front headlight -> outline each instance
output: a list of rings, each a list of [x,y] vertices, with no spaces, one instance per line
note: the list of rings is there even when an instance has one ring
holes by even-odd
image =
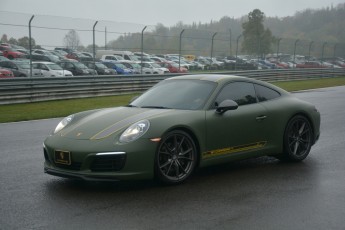
[[[127,143],[135,140],[139,138],[146,133],[149,128],[150,124],[148,120],[142,120],[132,125],[125,130],[122,134],[119,139],[119,141],[123,143]]]
[[[74,116],[75,115],[71,115],[69,116],[64,118],[57,126],[54,131],[54,134],[58,132],[68,125],[72,120]]]

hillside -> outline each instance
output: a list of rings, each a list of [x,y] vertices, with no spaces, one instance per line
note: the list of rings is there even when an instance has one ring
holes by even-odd
[[[300,53],[307,53],[310,42],[313,42],[312,52],[316,55],[320,55],[322,46],[326,41],[325,53],[331,56],[335,49],[338,56],[344,56],[345,50],[345,3],[330,8],[318,9],[307,9],[301,12],[297,12],[294,16],[281,18],[266,17],[264,23],[265,27],[271,30],[272,34],[277,38],[281,38],[280,51],[283,52],[292,53],[295,40],[299,39],[299,47]],[[183,36],[181,36],[181,53],[191,53],[199,55],[209,55],[212,36],[217,32],[214,38],[214,51],[216,55],[234,55],[236,51],[237,40],[242,32],[242,23],[247,20],[247,17],[236,19],[225,16],[218,21],[212,21],[209,23],[194,23],[191,25],[187,25],[180,22],[169,28],[161,24],[156,25],[155,31],[144,33],[144,46],[145,52],[152,53],[179,53],[179,41],[182,29],[184,29]],[[112,47],[116,49],[124,49],[136,51],[140,51],[140,44],[141,34],[128,34],[108,43],[108,47]],[[276,44],[272,44],[272,52],[276,52]],[[240,44],[237,51],[241,52]]]

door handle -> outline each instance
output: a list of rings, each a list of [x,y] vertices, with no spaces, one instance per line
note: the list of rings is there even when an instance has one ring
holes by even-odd
[[[263,115],[259,116],[257,116],[256,119],[257,121],[261,121],[267,118],[267,116]]]

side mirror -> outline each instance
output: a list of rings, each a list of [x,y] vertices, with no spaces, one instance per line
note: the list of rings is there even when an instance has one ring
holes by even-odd
[[[224,100],[224,101],[220,103],[216,110],[216,113],[221,114],[222,114],[227,111],[230,110],[236,110],[238,108],[238,104],[235,101],[231,100]]]

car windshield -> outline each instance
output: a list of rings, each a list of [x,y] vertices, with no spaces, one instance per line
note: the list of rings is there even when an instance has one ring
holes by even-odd
[[[174,63],[170,63],[172,66],[178,68],[180,66],[178,64]]]
[[[60,65],[54,64],[45,64],[47,65],[49,69],[54,70],[63,70],[62,67],[58,66]]]
[[[213,82],[197,80],[166,80],[159,83],[148,91],[132,102],[129,106],[139,107],[146,108],[165,108],[174,109],[193,110],[197,110],[203,108],[209,97],[215,88],[217,84]]]
[[[116,63],[115,65],[119,68],[126,69],[126,65],[125,67],[124,65],[120,63]]]
[[[155,68],[161,68],[161,66],[155,63],[150,64]]]
[[[84,64],[77,62],[74,64],[81,69],[87,69],[87,68]]]
[[[130,64],[133,68],[137,68],[137,69],[142,67],[138,64],[136,63],[130,63]]]
[[[97,63],[95,64],[98,68],[102,69],[106,69],[107,68],[104,64],[100,63]]]
[[[138,57],[134,55],[128,55],[132,61],[139,61]]]

